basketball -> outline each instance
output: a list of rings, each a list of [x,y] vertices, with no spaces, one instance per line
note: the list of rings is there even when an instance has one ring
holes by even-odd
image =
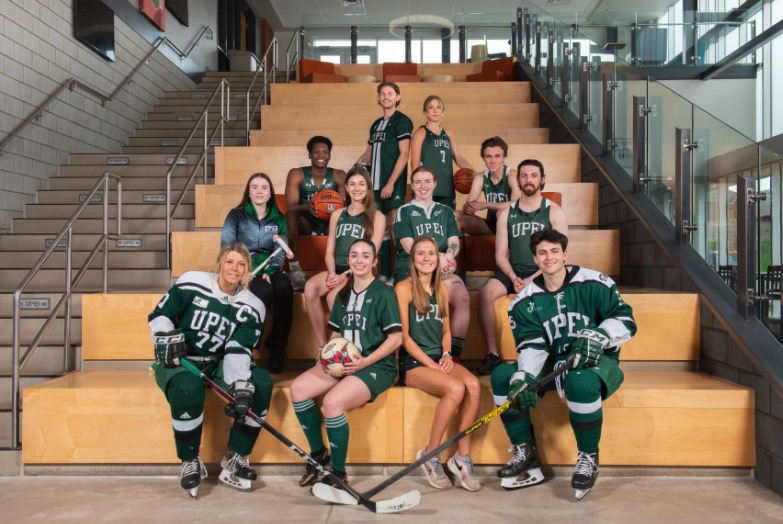
[[[313,213],[318,219],[326,221],[330,219],[331,214],[336,210],[344,208],[345,204],[344,200],[338,192],[333,190],[324,190],[315,194],[312,200],[312,205]]]
[[[454,186],[456,191],[462,194],[469,194],[475,174],[470,168],[461,168],[454,173],[453,178]]]
[[[330,375],[334,377],[339,378],[344,376],[344,365],[355,360],[361,356],[361,352],[356,345],[347,339],[338,337],[327,342],[321,350],[319,360],[324,370]]]

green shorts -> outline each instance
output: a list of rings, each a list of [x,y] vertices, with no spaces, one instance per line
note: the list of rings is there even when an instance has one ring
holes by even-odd
[[[370,391],[371,395],[370,401],[374,401],[378,396],[392,386],[397,376],[397,369],[391,368],[383,361],[377,362],[351,375],[359,379],[367,386]]]
[[[400,184],[395,184],[393,192],[390,198],[386,199],[381,199],[381,191],[379,190],[374,191],[375,200],[378,208],[382,213],[386,214],[402,206],[405,202],[405,195],[406,189],[404,185],[400,186]]]

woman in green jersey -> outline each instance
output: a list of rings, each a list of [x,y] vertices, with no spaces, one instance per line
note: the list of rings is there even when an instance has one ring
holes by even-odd
[[[360,238],[369,239],[379,250],[386,225],[385,215],[378,210],[371,187],[371,182],[368,171],[363,167],[355,167],[348,172],[345,182],[346,198],[348,206],[331,214],[325,260],[327,271],[320,273],[309,279],[305,285],[304,292],[308,316],[319,348],[323,347],[327,340],[325,328],[325,313],[321,299],[326,296],[328,306],[331,310],[337,292],[343,287],[348,278],[348,248],[353,241]]]
[[[451,336],[449,322],[448,289],[442,281],[437,244],[431,236],[421,236],[415,240],[411,249],[410,277],[395,286],[402,323],[403,345],[400,355],[400,370],[401,380],[408,385],[440,398],[436,408],[427,447],[418,452],[417,458],[439,445],[451,420],[458,414],[460,430],[469,426],[476,418],[479,406],[480,386],[479,379],[461,365],[453,361],[451,355]],[[473,470],[473,463],[470,457],[471,436],[467,436],[459,442],[457,452],[447,462],[448,467],[464,488],[470,491],[479,491],[481,486]],[[435,457],[421,466],[429,482],[434,488],[443,489],[451,487],[451,482],[444,472],[439,457]]]
[[[454,133],[442,127],[441,123],[446,106],[438,95],[430,95],[424,100],[423,109],[426,124],[421,126],[413,133],[411,141],[411,165],[413,169],[421,165],[428,166],[436,176],[438,184],[434,194],[434,200],[448,206],[453,210],[456,209],[456,195],[453,180],[453,161],[461,168],[468,168],[475,172],[474,168],[461,154],[454,139]]]
[[[328,324],[329,329],[333,331],[332,338],[343,337],[353,342],[361,351],[361,358],[345,365],[345,376],[339,379],[328,375],[318,363],[295,379],[289,389],[295,413],[308,441],[311,456],[325,466],[330,460],[330,456],[323,439],[321,429],[321,414],[313,399],[323,395],[323,408],[324,422],[331,452],[332,473],[322,481],[331,485],[334,476],[346,482],[345,467],[348,447],[349,429],[345,413],[374,399],[392,385],[398,373],[394,353],[402,341],[400,316],[394,291],[375,277],[377,257],[375,244],[363,238],[353,241],[348,252],[348,264],[351,274],[335,301]],[[318,480],[317,470],[306,463],[306,472],[300,480],[301,487],[313,484]]]

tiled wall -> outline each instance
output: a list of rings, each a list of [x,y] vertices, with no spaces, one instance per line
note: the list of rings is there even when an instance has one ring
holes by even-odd
[[[6,146],[0,159],[0,233],[11,230],[13,217],[22,217],[25,204],[33,201],[37,190],[45,188],[50,177],[57,176],[59,165],[67,162],[69,153],[119,152],[163,91],[192,89],[194,83],[166,58],[157,53],[124,90],[103,107],[95,97],[82,91],[66,91],[32,124]],[[0,12],[0,139],[4,138],[58,87],[66,79],[74,77],[105,94],[110,94],[150,50],[151,46],[115,16],[115,40],[116,62],[108,62],[73,38],[73,3],[69,0],[4,0]]]

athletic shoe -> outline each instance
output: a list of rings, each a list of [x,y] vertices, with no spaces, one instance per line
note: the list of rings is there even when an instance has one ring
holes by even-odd
[[[285,358],[285,348],[269,348],[269,355],[268,364],[269,372],[273,374],[278,374],[282,372],[284,366]]]
[[[289,263],[288,277],[292,285],[294,291],[303,291],[306,279],[305,274],[297,262],[295,265]]]
[[[429,483],[434,487],[438,489],[446,489],[452,487],[451,482],[443,470],[440,460],[436,456],[420,466],[422,469]],[[421,450],[417,454],[417,460],[427,453],[426,448]]]
[[[303,487],[311,486],[318,482],[319,470],[308,462],[305,463],[306,471],[299,481],[299,485]],[[311,457],[317,461],[321,466],[325,466],[329,464],[331,459],[327,448],[323,448],[322,450],[316,453],[311,453]]]
[[[342,489],[342,486],[335,480],[338,479],[343,482],[341,483],[347,484],[349,483],[346,471],[340,471],[330,467],[329,474],[322,479],[321,482],[326,485],[331,486],[337,489]]]
[[[447,467],[458,479],[462,487],[469,491],[478,491],[482,488],[475,474],[473,461],[469,456],[461,457],[461,466],[457,460],[457,454],[449,458],[447,462]]]
[[[477,371],[478,376],[490,375],[493,371],[495,367],[499,364],[500,360],[499,356],[493,353],[488,353],[480,366]]]

